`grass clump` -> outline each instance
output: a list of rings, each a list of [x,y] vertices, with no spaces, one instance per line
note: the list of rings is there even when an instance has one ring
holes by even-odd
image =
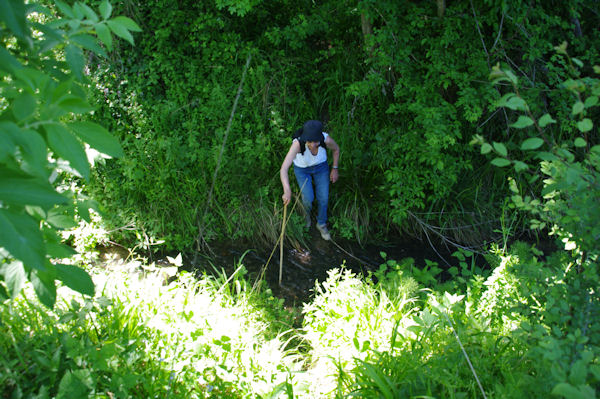
[[[381,269],[377,274],[379,281],[375,284],[372,279],[357,275],[343,267],[328,271],[328,278],[321,285],[317,283],[314,300],[303,307],[305,336],[311,347],[311,368],[313,393],[322,398],[336,389],[336,375],[352,368],[357,360],[361,360],[367,357],[370,350],[387,350],[390,346],[390,337],[395,330],[407,328],[410,324],[414,298],[418,285],[411,277],[405,277],[399,270],[385,276],[385,269]]]
[[[232,275],[202,276],[139,262],[115,263],[91,269],[97,290],[95,297],[85,297],[61,286],[56,306],[51,312],[36,301],[32,287],[0,307],[0,366],[0,397],[112,398],[116,397],[241,398],[343,398],[347,397],[408,398],[511,398],[534,397],[593,398],[600,383],[600,300],[596,294],[598,278],[596,254],[574,263],[572,254],[562,251],[546,256],[527,244],[516,244],[508,251],[488,255],[492,269],[481,276],[477,267],[461,266],[453,281],[439,282],[439,270],[429,262],[420,268],[412,259],[398,262],[388,259],[377,271],[361,276],[343,266],[330,270],[325,281],[316,283],[313,298],[300,309],[289,310],[262,285],[251,285],[241,264]]]
[[[234,297],[214,277],[204,276],[198,279],[183,271],[174,282],[166,284],[162,275],[139,272],[141,266],[135,262],[109,269],[93,271],[98,294],[95,298],[84,298],[66,288],[60,290],[60,298],[52,312],[35,301],[29,291],[0,308],[0,350],[4,355],[0,365],[0,397],[178,397],[192,398],[261,396],[269,393],[286,381],[289,370],[297,366],[294,357],[284,353],[283,334],[268,339],[264,334],[270,322],[266,311],[253,305],[251,295],[240,285]]]

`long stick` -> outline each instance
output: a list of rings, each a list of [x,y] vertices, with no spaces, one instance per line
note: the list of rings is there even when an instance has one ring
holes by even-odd
[[[282,230],[280,240],[280,258],[279,279],[279,285],[281,285],[282,277],[282,272],[283,252],[284,237],[286,221],[287,208],[287,204],[285,204],[284,207],[283,219],[282,226]]]
[[[226,129],[220,150],[216,166],[213,174],[211,186],[208,194],[208,198],[205,207],[203,216],[198,229],[198,234],[196,241],[197,252],[200,251],[202,242],[207,243],[204,239],[205,222],[208,211],[212,203],[212,197],[216,181],[217,175],[219,171],[225,148],[228,136],[236,111],[239,99],[242,93],[247,71],[249,67],[252,56],[249,52],[238,88]],[[194,259],[194,263],[196,263],[196,259]]]

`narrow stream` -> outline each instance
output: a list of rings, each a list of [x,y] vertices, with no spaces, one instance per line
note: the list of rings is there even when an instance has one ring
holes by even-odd
[[[432,248],[427,242],[396,240],[387,244],[360,246],[356,243],[348,240],[324,241],[314,231],[309,247],[300,249],[284,247],[281,286],[279,282],[279,264],[280,250],[278,246],[274,249],[255,249],[229,242],[211,243],[210,249],[213,253],[199,257],[193,269],[212,272],[206,268],[212,264],[219,271],[224,270],[228,276],[235,272],[241,258],[252,282],[258,276],[266,264],[265,279],[275,296],[285,299],[286,305],[297,306],[310,300],[316,281],[323,282],[327,277],[327,271],[343,264],[352,271],[366,275],[370,271],[376,271],[384,261],[380,252],[387,253],[387,259],[399,260],[409,257],[414,258],[417,266],[424,266],[424,260],[428,259],[442,265],[452,261],[451,252],[445,247]]]

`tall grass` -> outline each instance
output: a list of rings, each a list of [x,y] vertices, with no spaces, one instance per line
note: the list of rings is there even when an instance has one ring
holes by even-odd
[[[267,311],[255,304],[278,306],[279,302],[271,299],[268,292],[261,292],[261,300],[252,299],[239,278],[229,283],[233,289],[220,285],[218,279],[207,276],[198,279],[182,271],[176,280],[167,285],[161,274],[140,271],[140,264],[131,263],[95,273],[94,278],[99,293],[96,298],[82,298],[64,287],[59,294],[62,299],[53,311],[48,311],[32,299],[31,291],[13,300],[9,305],[0,307],[0,349],[5,356],[0,364],[0,397],[47,395],[61,397],[78,397],[90,395],[96,397],[237,397],[266,395],[287,380],[289,371],[302,367],[295,356],[285,353],[284,328],[279,328],[281,334],[274,333],[272,327],[277,325]]]
[[[396,398],[502,398],[547,397],[553,392],[558,397],[593,397],[600,383],[598,358],[600,331],[596,316],[600,307],[594,286],[580,284],[581,275],[564,253],[541,260],[539,251],[520,243],[513,253],[495,255],[494,269],[488,277],[473,275],[460,281],[437,282],[437,271],[427,265],[422,269],[411,260],[398,262],[389,259],[376,271],[367,275],[355,274],[343,266],[329,270],[326,280],[316,282],[312,299],[301,308],[287,309],[262,282],[252,285],[240,260],[234,273],[192,274],[141,262],[114,262],[91,270],[97,289],[95,298],[85,297],[61,286],[56,307],[51,312],[39,304],[28,285],[23,293],[0,307],[0,397],[191,398],[324,398],[365,397]],[[590,270],[597,258],[587,260]]]
[[[311,367],[309,372],[312,376],[313,392],[318,393],[319,397],[324,397],[334,392],[337,385],[337,375],[341,372],[351,370],[355,365],[356,359],[364,359],[371,350],[385,350],[390,348],[390,337],[395,329],[405,328],[409,325],[413,299],[418,287],[415,281],[398,273],[387,279],[382,279],[376,284],[342,267],[341,269],[333,269],[328,272],[328,278],[322,284],[316,286],[314,300],[303,307],[305,337],[311,347]],[[387,291],[386,287],[394,288]]]

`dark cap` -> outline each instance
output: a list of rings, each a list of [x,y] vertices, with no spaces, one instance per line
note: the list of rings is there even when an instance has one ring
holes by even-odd
[[[309,120],[304,124],[303,128],[303,132],[301,136],[301,140],[305,142],[321,142],[323,138],[323,126],[322,122],[315,120]]]

